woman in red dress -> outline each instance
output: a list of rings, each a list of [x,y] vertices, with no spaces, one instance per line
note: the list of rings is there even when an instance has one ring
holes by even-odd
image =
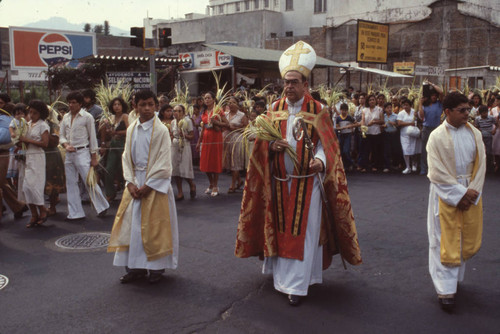
[[[205,107],[202,113],[202,119],[203,125],[201,134],[197,146],[197,150],[199,150],[201,146],[200,169],[201,171],[205,172],[209,180],[209,188],[206,189],[205,193],[214,197],[219,195],[218,182],[219,175],[222,171],[223,141],[222,127],[229,125],[222,110],[215,110],[215,102],[216,104],[215,94],[211,92],[207,92],[204,96]]]

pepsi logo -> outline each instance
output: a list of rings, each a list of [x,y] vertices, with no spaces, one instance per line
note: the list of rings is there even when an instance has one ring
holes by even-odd
[[[225,54],[221,52],[219,52],[218,55],[218,62],[220,66],[225,66],[230,64],[232,59],[232,56],[227,54]]]
[[[40,57],[44,63],[50,66],[69,60],[73,59],[73,49],[72,45],[66,36],[56,33],[48,33],[41,38],[38,46],[38,50]]]
[[[181,54],[180,53],[179,58],[184,61],[188,61],[190,62],[183,63],[182,66],[183,68],[188,69],[193,67],[193,63],[192,59],[191,54],[187,53],[183,54]]]

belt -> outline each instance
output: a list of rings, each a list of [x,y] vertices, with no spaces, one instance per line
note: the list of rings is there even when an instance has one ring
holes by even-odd
[[[87,146],[75,147],[75,149],[76,151],[87,148],[89,148],[89,145],[85,145]]]
[[[287,174],[285,179],[276,177],[278,176],[273,175],[274,179],[279,180],[277,181],[285,182],[290,180],[291,179],[300,179],[312,177],[316,176],[318,174],[314,173],[316,174],[302,175],[293,175]]]

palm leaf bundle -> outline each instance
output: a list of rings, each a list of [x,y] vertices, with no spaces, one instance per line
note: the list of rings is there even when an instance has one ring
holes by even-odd
[[[108,120],[111,124],[113,116],[111,112],[108,107],[109,103],[116,97],[121,97],[124,101],[128,102],[133,94],[132,86],[131,88],[130,84],[125,83],[125,80],[121,79],[114,85],[108,85],[101,81],[101,83],[95,87],[96,97],[98,104],[102,107],[103,111],[101,117],[101,121]],[[101,127],[103,123],[101,122]]]

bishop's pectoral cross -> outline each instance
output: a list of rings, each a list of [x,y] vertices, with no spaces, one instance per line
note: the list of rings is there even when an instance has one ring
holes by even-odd
[[[307,54],[311,52],[311,50],[306,48],[303,48],[304,44],[301,40],[300,42],[296,43],[294,49],[289,50],[284,53],[284,54],[288,56],[292,56],[292,58],[290,62],[290,65],[298,65],[299,59],[301,54]]]

